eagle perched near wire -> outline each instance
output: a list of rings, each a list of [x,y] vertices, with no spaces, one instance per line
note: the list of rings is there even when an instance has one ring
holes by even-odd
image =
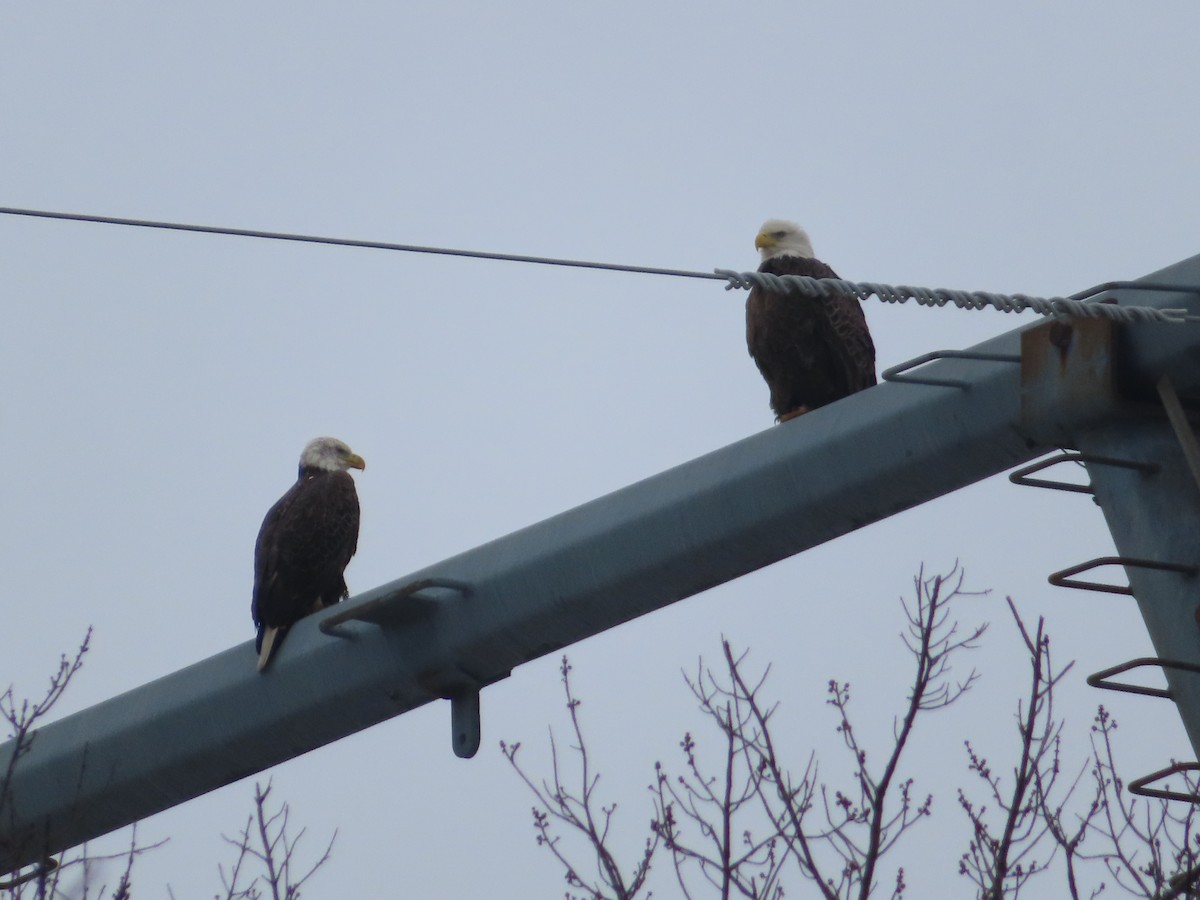
[[[748,348],[770,390],[770,405],[780,423],[876,384],[874,347],[859,300],[842,294],[821,298],[809,297],[795,292],[777,291],[755,286],[750,292],[746,308]],[[815,258],[808,234],[797,223],[771,219],[763,224],[754,242],[763,259],[757,271],[779,275],[803,275],[815,278],[839,278],[829,266]]]
[[[298,481],[267,511],[256,541],[252,614],[257,631],[258,670],[263,671],[290,627],[303,617],[338,602],[349,595],[343,572],[356,550],[360,519],[360,509],[354,482],[348,469],[365,469],[365,461],[341,441],[331,437],[319,437],[306,444],[300,459]]]

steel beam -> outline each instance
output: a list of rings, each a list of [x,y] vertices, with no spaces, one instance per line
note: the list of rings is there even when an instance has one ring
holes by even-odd
[[[1159,659],[1200,662],[1200,499],[1200,493],[1173,429],[1164,421],[1128,421],[1107,425],[1082,434],[1078,443],[1082,452],[1156,464],[1153,473],[1102,464],[1087,466],[1091,481],[1120,557],[1157,565],[1125,565],[1125,572]],[[1162,669],[1195,753],[1200,759],[1200,675],[1175,666]]]
[[[8,806],[0,820],[0,872],[23,866],[444,696],[456,700],[456,747],[468,754],[477,738],[474,693],[530,660],[1046,453],[1021,423],[1020,367],[1012,362],[942,359],[920,371],[959,387],[885,383],[378,588],[297,624],[267,674],[257,674],[249,642],[42,728],[14,774]],[[1184,397],[1200,393],[1200,327],[1138,325],[1126,330],[1131,363],[1148,377],[1169,370]],[[1157,282],[1200,283],[1200,256],[1149,276]],[[1121,302],[1164,307],[1184,306],[1186,294],[1123,292]],[[977,353],[1016,356],[1021,346],[1016,330],[973,348]],[[11,742],[0,747],[0,773],[14,750]]]

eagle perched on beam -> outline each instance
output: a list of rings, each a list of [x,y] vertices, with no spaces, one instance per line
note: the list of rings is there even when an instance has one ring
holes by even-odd
[[[356,550],[360,519],[360,509],[354,482],[348,469],[366,469],[364,460],[339,439],[320,436],[307,444],[300,458],[298,480],[267,512],[256,541],[252,614],[257,631],[258,670],[263,671],[290,627],[303,617],[338,602],[349,595],[343,572]]]
[[[746,307],[748,348],[770,390],[770,405],[780,423],[876,384],[874,347],[859,300],[846,294],[815,298],[793,292],[768,290],[757,286],[750,291]],[[754,242],[763,259],[757,271],[779,275],[803,275],[815,278],[839,278],[829,266],[815,258],[808,234],[797,223],[771,219],[763,224]]]

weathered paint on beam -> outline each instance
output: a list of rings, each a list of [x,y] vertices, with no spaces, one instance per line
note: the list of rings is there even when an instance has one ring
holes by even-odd
[[[1193,568],[1200,573],[1200,493],[1174,432],[1165,421],[1142,420],[1112,424],[1081,434],[1078,447],[1086,453],[1157,465],[1157,471],[1149,473],[1126,468],[1103,465],[1088,466],[1090,478],[1120,557]],[[1125,571],[1159,659],[1200,663],[1200,626],[1196,617],[1200,607],[1200,574],[1129,566]],[[1200,759],[1200,675],[1170,668],[1163,671],[1194,750]]]
[[[1021,430],[1019,365],[946,359],[927,368],[935,376],[967,382],[967,389],[886,383],[351,599],[347,606],[311,617],[295,627],[267,675],[256,674],[249,642],[43,728],[15,774],[11,809],[0,822],[0,871],[9,870],[115,829],[441,697],[459,695],[502,678],[522,663],[1023,462],[1046,451]],[[1171,370],[1183,394],[1200,386],[1200,330],[1186,326],[1139,326],[1128,335],[1132,356],[1146,373]],[[380,601],[425,578],[449,579],[470,589],[432,588],[400,600],[392,613]],[[386,627],[354,620],[340,624],[334,637],[319,631],[319,621],[368,605]],[[1200,282],[1200,256],[1151,276],[1155,281]],[[1020,333],[1011,332],[974,348],[987,353],[1017,354]],[[1138,305],[1180,306],[1178,296],[1129,293],[1121,300]],[[0,746],[0,772],[13,751],[12,743]],[[1142,338],[1164,328],[1175,328],[1167,340]]]

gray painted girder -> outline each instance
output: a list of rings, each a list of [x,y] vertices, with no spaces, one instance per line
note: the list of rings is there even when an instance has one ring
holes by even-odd
[[[1087,466],[1092,485],[1119,554],[1126,558],[1200,567],[1200,492],[1170,426],[1164,422],[1125,422],[1105,426],[1079,436],[1079,449],[1085,453],[1158,464],[1158,472],[1147,473],[1106,465]],[[1131,566],[1125,569],[1158,658],[1200,663],[1200,627],[1195,616],[1200,606],[1200,576]],[[1163,670],[1194,751],[1200,759],[1200,675],[1172,669]]]
[[[928,367],[935,376],[968,382],[966,389],[886,383],[348,600],[350,607],[369,606],[423,578],[451,579],[469,586],[469,592],[435,587],[404,599],[392,625],[348,621],[326,636],[317,626],[347,606],[299,622],[266,675],[256,674],[250,641],[41,729],[13,781],[12,805],[0,822],[0,870],[8,870],[90,839],[443,696],[454,696],[502,678],[519,664],[1024,462],[1047,451],[1021,432],[1019,365],[946,359]],[[1200,394],[1200,330],[1186,326],[1143,326],[1130,330],[1129,343],[1136,365],[1148,373],[1172,371],[1182,394]],[[1200,256],[1149,277],[1179,283],[1200,283]],[[1013,331],[973,348],[986,353],[1017,354],[1020,332]],[[1180,306],[1180,296],[1130,293],[1121,299],[1133,305]],[[14,747],[0,745],[0,772]]]

